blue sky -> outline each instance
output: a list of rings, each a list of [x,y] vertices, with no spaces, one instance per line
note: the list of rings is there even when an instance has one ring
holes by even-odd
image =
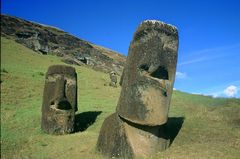
[[[39,1],[25,0],[2,0],[2,13],[19,17],[44,24],[55,26],[76,36],[91,42],[117,51],[125,55],[127,55],[129,45],[134,32],[141,21],[148,19],[154,19],[163,21],[177,26],[179,30],[179,54],[177,70],[177,76],[174,87],[178,90],[192,93],[229,97],[240,97],[240,5],[240,1],[236,0],[198,0],[187,0],[183,1],[177,0],[168,1],[156,0],[94,0],[70,0],[66,1],[60,0],[43,0]]]

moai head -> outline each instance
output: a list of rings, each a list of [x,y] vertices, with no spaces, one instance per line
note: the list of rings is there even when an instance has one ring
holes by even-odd
[[[110,86],[117,87],[117,74],[113,71],[111,71],[109,75],[110,75],[110,78],[111,82],[109,84]]]
[[[160,125],[166,123],[168,117],[168,113],[172,92],[175,76],[177,60],[178,42],[178,33],[177,28],[171,25],[158,21],[147,20],[141,23],[134,35],[134,37],[130,45],[129,52],[124,70],[124,73],[122,81],[122,91],[118,102],[117,111],[120,116],[125,119],[138,124],[154,126],[155,125]]]
[[[77,75],[74,68],[69,66],[59,65],[53,65],[48,68],[45,79],[45,85],[43,94],[42,117],[42,129],[46,132],[52,134],[65,134],[73,132],[74,128],[75,113],[77,110]]]

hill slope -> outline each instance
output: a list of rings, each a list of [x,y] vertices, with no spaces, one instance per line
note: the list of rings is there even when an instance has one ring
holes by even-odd
[[[91,43],[73,36],[68,33],[56,28],[24,20],[13,16],[1,15],[1,32],[2,36],[10,37],[19,43],[33,50],[38,53],[45,54],[51,54],[59,56],[64,57],[64,61],[68,63],[72,63],[80,65],[82,64],[86,64],[97,70],[106,72],[115,71],[120,75],[122,71],[124,63],[125,63],[126,57],[116,52]]]
[[[116,88],[109,87],[103,85],[108,81],[109,75],[102,72],[98,72],[84,66],[75,66],[78,76],[78,106],[79,110],[76,115],[77,123],[77,132],[69,135],[58,136],[54,136],[43,133],[40,128],[42,96],[44,83],[44,74],[49,66],[53,64],[63,64],[58,57],[49,55],[43,56],[34,52],[10,39],[2,38],[1,43],[1,158],[5,159],[10,158],[57,158],[62,159],[69,158],[73,159],[84,158],[89,159],[104,158],[95,150],[98,134],[104,119],[109,115],[115,111],[116,106],[120,91],[120,87]],[[151,158],[169,158],[173,159],[200,158],[218,158],[237,159],[240,155],[240,99],[216,99],[209,97],[188,94],[177,91],[174,91],[170,109],[169,120],[167,126],[172,142],[171,146],[167,151],[161,152]]]

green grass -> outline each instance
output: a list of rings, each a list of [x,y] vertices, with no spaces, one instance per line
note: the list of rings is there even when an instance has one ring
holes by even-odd
[[[77,114],[85,112],[101,112],[97,117],[95,122],[87,126],[85,131],[73,133],[69,135],[57,136],[49,135],[42,132],[40,128],[42,97],[44,83],[45,73],[50,65],[57,64],[63,64],[59,57],[48,55],[40,55],[25,47],[9,39],[3,38],[1,40],[1,158],[40,158],[57,158],[61,159],[70,158],[84,158],[89,159],[104,158],[95,149],[97,139],[103,120],[115,110],[120,92],[120,87],[114,88],[103,85],[108,82],[108,74],[97,72],[84,66],[75,66],[78,76],[78,106],[79,110]],[[240,100],[236,99],[212,98],[175,91],[173,95],[169,117],[177,117],[169,125],[169,129],[174,131],[180,124],[178,119],[184,116],[182,127],[173,142],[170,148],[163,152],[148,158],[166,158],[170,159],[181,158],[226,158],[230,159],[239,158],[240,154]]]

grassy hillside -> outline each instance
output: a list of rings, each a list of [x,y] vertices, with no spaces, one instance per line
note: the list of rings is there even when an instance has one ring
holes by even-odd
[[[42,97],[44,82],[44,75],[49,65],[56,64],[63,64],[59,58],[55,56],[37,54],[29,49],[6,38],[2,38],[1,41],[1,158],[57,158],[61,159],[70,158],[84,158],[88,159],[105,158],[95,151],[95,147],[100,128],[104,119],[109,115],[114,112],[120,92],[120,87],[114,88],[103,85],[108,82],[109,75],[81,66],[75,66],[78,76],[78,106],[79,110],[76,117],[78,125],[77,132],[69,135],[58,136],[54,136],[43,133],[40,128]],[[168,124],[168,131],[171,137],[172,141],[171,147],[166,151],[160,153],[149,158],[166,158],[170,159],[181,158],[229,158],[227,159],[239,158],[240,154],[240,99],[217,99],[196,95],[192,95],[176,91],[173,95],[170,111],[170,116]]]
[[[69,64],[69,62],[76,62],[80,65],[84,63],[96,70],[99,70],[103,72],[107,72],[115,71],[119,76],[122,72],[126,57],[112,50],[96,45],[92,43],[76,37],[68,33],[54,27],[44,25],[19,18],[12,16],[1,14],[1,35],[7,37],[11,38],[23,45],[31,49],[36,51],[41,54],[55,55],[60,56],[64,56],[65,61]]]

